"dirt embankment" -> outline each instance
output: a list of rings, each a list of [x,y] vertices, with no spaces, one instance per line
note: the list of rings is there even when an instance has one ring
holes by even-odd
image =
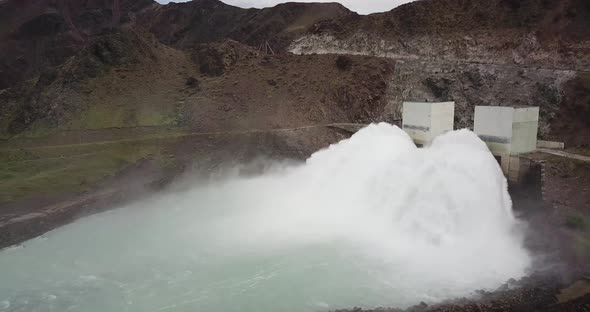
[[[387,81],[393,72],[394,63],[388,60],[368,57],[349,57],[347,66],[340,68],[337,64],[338,57],[329,55],[297,56],[288,54],[272,55],[262,55],[250,53],[246,57],[231,61],[232,65],[224,66],[223,75],[210,77],[207,73],[201,80],[201,91],[184,99],[184,104],[191,117],[188,123],[199,129],[238,129],[258,128],[262,125],[267,128],[278,128],[334,122],[365,122],[378,121],[387,103]],[[222,44],[207,49],[219,49]]]
[[[447,312],[503,312],[507,311],[522,312],[534,311],[545,312],[569,312],[588,311],[590,308],[590,294],[579,294],[570,300],[559,300],[558,298],[562,296],[564,292],[568,292],[570,287],[560,286],[561,282],[557,279],[549,277],[537,277],[525,278],[519,281],[510,281],[497,290],[492,292],[479,291],[475,298],[454,300],[450,302],[431,306],[422,303],[404,310],[392,308],[381,308],[373,310],[365,310],[358,308],[350,310],[338,310],[337,312]],[[585,288],[589,287],[590,283],[585,280],[580,280],[577,284],[583,284]]]

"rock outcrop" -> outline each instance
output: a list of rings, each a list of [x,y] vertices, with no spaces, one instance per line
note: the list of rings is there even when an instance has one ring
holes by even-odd
[[[523,1],[501,0],[484,1],[472,0],[425,0],[403,5],[389,12],[365,16],[352,15],[318,23],[309,32],[292,43],[289,49],[295,53],[335,53],[358,54],[404,59],[414,59],[459,62],[470,62],[500,64],[515,64],[527,66],[577,70],[590,70],[590,8],[585,0],[531,0]]]
[[[0,2],[0,65],[0,90],[40,74],[46,68],[60,65],[99,36],[110,30],[112,26],[112,16],[113,0],[91,0],[87,1],[67,0],[7,0]],[[135,14],[145,8],[156,3],[151,0],[121,0],[120,9],[123,22],[129,22]]]
[[[88,94],[93,92],[87,85],[88,80],[104,78],[114,69],[121,70],[128,69],[132,70],[140,66],[149,66],[158,60],[157,53],[161,54],[163,47],[159,42],[150,35],[129,27],[124,27],[99,37],[65,62],[61,67],[45,67],[40,75],[13,88],[5,90],[0,94],[0,132],[9,135],[15,135],[27,129],[36,121],[43,120],[47,126],[56,126],[68,118],[85,109],[94,102],[88,100]]]
[[[161,5],[149,0],[121,0],[121,26],[150,35],[177,55],[188,56],[204,76],[221,77],[241,58],[253,57],[252,63],[263,54],[284,54],[288,50],[296,54],[323,54],[356,55],[387,59],[387,67],[371,69],[366,77],[358,76],[352,86],[363,86],[364,95],[342,85],[335,89],[332,80],[318,81],[320,88],[330,91],[316,100],[333,99],[354,120],[399,121],[402,102],[406,100],[457,101],[456,128],[472,126],[474,105],[537,105],[541,107],[541,137],[564,141],[571,146],[588,145],[588,124],[585,112],[590,105],[585,95],[590,86],[587,74],[590,69],[590,7],[586,0],[427,0],[412,2],[385,13],[360,16],[335,3],[287,3],[264,9],[244,9],[225,4],[217,0],[199,0]],[[116,67],[138,57],[138,50],[114,40],[112,0],[73,1],[69,0],[18,1],[6,0],[0,4],[0,88],[15,87],[0,94],[2,102],[30,86],[49,85],[59,78],[60,65],[81,61],[68,78],[71,83],[87,77],[100,77],[107,66]],[[31,104],[21,107],[11,99],[2,111],[28,111]],[[343,73],[355,66],[345,58],[340,58],[337,65]],[[75,57],[76,61],[70,61],[71,56],[94,49],[94,57]],[[13,132],[25,128],[7,125],[5,116],[0,126]],[[127,41],[150,54],[139,42]],[[20,125],[28,125],[27,118],[21,119]],[[264,84],[277,85],[276,78]],[[16,86],[29,78],[34,80]],[[285,77],[293,73],[284,70]]]
[[[453,100],[457,103],[455,127],[471,127],[473,118],[473,107],[477,105],[532,105],[541,107],[540,136],[566,142],[570,146],[582,146],[590,144],[586,134],[590,126],[583,126],[582,118],[590,104],[583,94],[590,86],[585,78],[590,68],[590,5],[584,0],[531,0],[523,1],[501,0],[486,1],[470,0],[426,0],[406,4],[389,12],[365,16],[351,15],[318,23],[290,44],[289,51],[298,54],[350,54],[389,58],[397,61],[395,74],[389,84],[389,102],[382,120],[400,119],[401,105],[404,100],[441,101]]]

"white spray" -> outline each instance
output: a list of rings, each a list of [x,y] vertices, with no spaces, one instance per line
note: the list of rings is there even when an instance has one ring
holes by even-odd
[[[197,188],[87,219],[52,233],[46,241],[30,243],[30,248],[0,252],[0,273],[35,266],[31,253],[47,253],[44,260],[58,263],[48,271],[32,271],[28,279],[12,274],[11,286],[43,288],[39,280],[56,279],[64,290],[57,296],[70,304],[90,299],[74,291],[76,283],[93,284],[92,299],[97,296],[96,288],[101,289],[116,281],[120,283],[128,311],[138,311],[150,307],[183,311],[197,308],[216,311],[250,310],[301,311],[323,310],[355,306],[371,307],[389,305],[404,307],[422,301],[433,302],[469,294],[478,289],[493,289],[509,279],[522,277],[530,263],[517,222],[512,213],[506,182],[497,163],[483,142],[468,130],[451,132],[435,139],[428,148],[418,149],[404,132],[396,127],[383,123],[369,126],[350,138],[314,154],[303,164],[271,171],[259,177],[226,179],[223,183]],[[118,295],[105,290],[102,302],[115,300],[112,307],[118,307]],[[91,248],[75,233],[84,233],[94,238]],[[23,295],[12,289],[8,302]],[[79,311],[101,311],[98,306]],[[60,250],[53,260],[51,250]]]

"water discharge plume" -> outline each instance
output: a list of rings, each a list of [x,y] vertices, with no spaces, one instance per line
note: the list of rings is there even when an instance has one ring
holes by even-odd
[[[61,311],[69,307],[74,311],[103,311],[105,301],[114,310],[140,311],[151,310],[191,311],[195,309],[217,311],[315,311],[348,307],[407,306],[421,301],[432,302],[471,294],[478,289],[494,289],[509,279],[522,277],[530,263],[517,220],[513,217],[506,181],[496,161],[476,135],[466,130],[451,132],[437,138],[426,148],[418,149],[402,129],[382,123],[368,126],[350,138],[314,154],[304,163],[271,171],[256,177],[230,177],[221,182],[172,194],[85,219],[46,235],[47,239],[27,241],[26,248],[5,250],[0,253],[0,275],[5,276],[0,283],[0,298],[17,309],[35,310],[44,301],[45,311]],[[99,302],[104,305],[88,306],[89,302]]]

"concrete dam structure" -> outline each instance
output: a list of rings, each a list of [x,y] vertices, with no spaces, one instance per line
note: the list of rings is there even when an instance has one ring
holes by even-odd
[[[488,146],[493,155],[499,158],[502,169],[511,182],[519,182],[523,174],[527,171],[530,166],[530,162],[519,155],[535,151],[537,147],[537,140],[539,117],[539,107],[525,107],[521,106],[509,107],[487,106],[478,106],[475,108],[474,127],[474,131]]]
[[[530,161],[520,156],[535,151],[538,143],[537,139],[539,119],[539,107],[511,106],[477,106],[475,110],[474,125],[473,130],[487,145],[491,152],[498,160],[504,173],[512,183],[518,183],[530,166]],[[418,145],[426,145],[436,137],[450,131],[454,131],[454,102],[403,102],[403,129],[413,140]]]
[[[424,145],[428,143],[436,137],[454,129],[454,114],[455,102],[403,102],[403,113],[402,128],[414,141],[417,145]]]

